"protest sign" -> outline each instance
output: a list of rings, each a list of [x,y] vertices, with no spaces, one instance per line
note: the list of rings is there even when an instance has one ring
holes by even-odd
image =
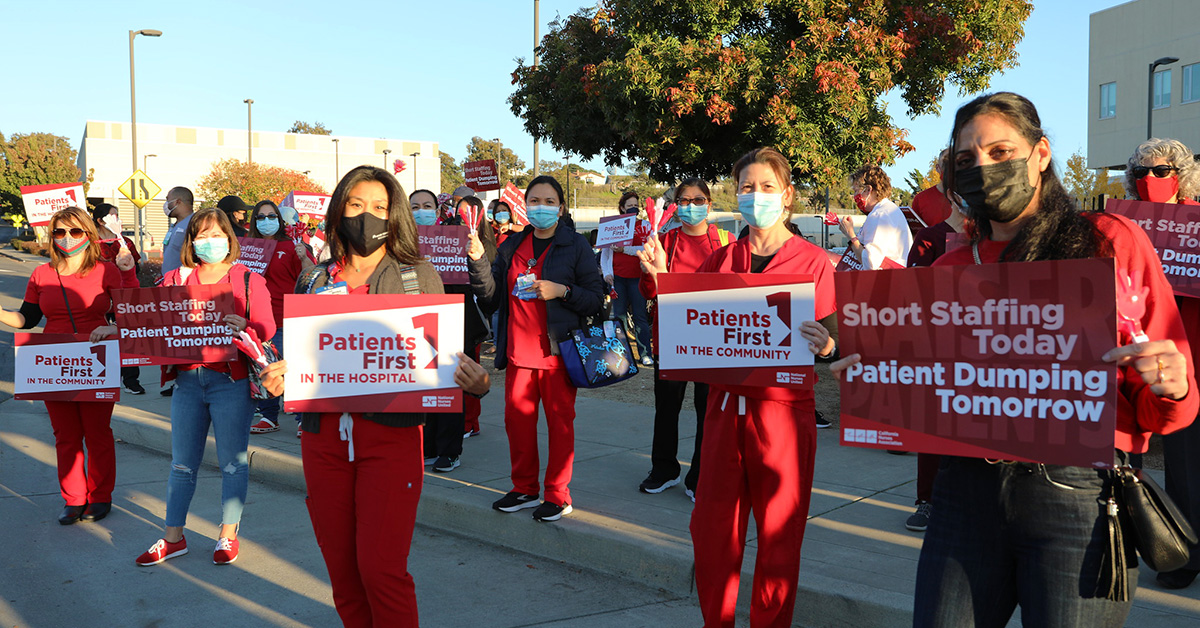
[[[928,226],[925,222],[911,207],[904,206],[900,208],[902,214],[905,218],[912,235],[916,235],[920,230]]]
[[[1116,415],[1116,368],[1100,358],[1117,345],[1116,288],[1113,259],[1074,260],[956,266],[836,274],[841,355],[861,354],[862,361],[843,372],[840,385],[842,444],[853,446],[1091,467],[1112,464]]]
[[[811,275],[786,274],[667,273],[658,275],[658,304],[660,372],[662,379],[756,386],[812,388],[815,382],[813,371],[814,356],[799,331],[801,323],[814,319],[814,288]]]
[[[440,275],[444,284],[469,284],[467,248],[469,236],[467,226],[449,226],[431,225],[429,226],[418,226],[418,238],[420,253],[428,259]]]
[[[240,246],[240,255],[237,261],[251,270],[261,275],[265,275],[266,268],[270,262],[278,241],[273,239],[241,237],[237,239]]]
[[[1187,297],[1200,298],[1200,245],[1200,206],[1183,204],[1157,203],[1124,199],[1109,199],[1106,205],[1106,212],[1124,216],[1132,220],[1145,230],[1163,263],[1163,270],[1176,295]]]
[[[87,211],[87,203],[82,184],[78,183],[62,183],[41,185],[19,186],[26,216],[30,225],[36,227],[48,225],[53,214],[59,210],[74,206]]]
[[[284,295],[285,345],[288,367],[285,382],[284,408],[288,412],[461,412],[462,392],[452,379],[459,360],[455,354],[463,350],[464,300],[462,295],[392,295],[388,294],[288,295]]]
[[[118,401],[120,397],[120,357],[117,339],[91,344],[88,334],[44,334],[14,333],[15,370],[14,395],[15,399],[62,401]]]
[[[280,207],[293,207],[299,215],[305,218],[315,219],[319,221],[324,220],[327,210],[328,202],[332,198],[328,195],[311,193],[300,191],[291,191],[280,204]]]
[[[870,270],[864,263],[860,261],[859,255],[854,253],[853,248],[847,247],[840,260],[835,265],[835,272],[866,270]],[[882,264],[882,269],[900,269],[906,267],[889,258],[885,257]]]
[[[501,189],[495,159],[466,162],[463,165],[463,170],[465,185],[476,192],[483,192]]]
[[[500,197],[500,201],[506,203],[511,209],[511,220],[514,225],[521,226],[529,224],[527,217],[523,193],[510,181],[506,185],[502,191]]]
[[[633,244],[638,220],[636,214],[627,214],[626,215],[600,217],[596,235],[596,248],[610,248],[614,246],[629,246]]]
[[[236,358],[231,329],[222,322],[225,314],[233,314],[233,296],[230,283],[114,290],[113,294],[115,315],[120,332],[122,366],[207,363],[231,361]]]

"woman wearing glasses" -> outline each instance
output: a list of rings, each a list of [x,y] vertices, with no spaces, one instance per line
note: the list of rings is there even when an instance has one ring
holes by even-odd
[[[28,282],[23,303],[17,312],[0,310],[0,322],[18,329],[32,329],[46,317],[44,332],[54,334],[89,334],[93,344],[118,331],[106,318],[112,306],[112,290],[120,288],[137,288],[136,275],[130,284],[122,284],[122,274],[113,263],[102,260],[98,235],[91,218],[82,209],[70,207],[53,214],[49,227],[52,238],[51,261],[35,269]],[[64,401],[45,401],[53,429],[61,494],[67,504],[58,518],[60,524],[69,525],[79,521],[97,521],[109,514],[115,480],[115,448],[110,423],[115,401],[72,402]]]
[[[1194,198],[1200,193],[1200,168],[1194,160],[1192,151],[1178,140],[1152,138],[1140,144],[1128,161],[1124,185],[1129,198],[1144,201],[1189,205],[1198,205]],[[1185,514],[1194,528],[1200,525],[1200,427],[1194,422],[1191,426],[1163,437],[1164,462],[1167,492]],[[1192,545],[1190,562],[1178,570],[1158,574],[1157,583],[1165,588],[1178,589],[1188,587],[1200,573],[1200,547]],[[1197,360],[1200,335],[1200,299],[1176,296],[1176,299],[1188,338],[1192,340],[1193,364]]]

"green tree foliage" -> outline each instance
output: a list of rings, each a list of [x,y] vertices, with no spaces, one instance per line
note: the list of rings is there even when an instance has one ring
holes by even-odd
[[[1103,195],[1107,198],[1124,198],[1125,193],[1121,177],[1110,178],[1107,169],[1090,170],[1086,166],[1086,159],[1082,152],[1077,151],[1068,158],[1063,176],[1063,183],[1069,193],[1073,196],[1083,209],[1099,209],[1093,206],[1098,196]]]
[[[290,133],[306,134],[323,135],[331,135],[332,131],[326,127],[320,122],[315,122],[311,124],[298,120],[285,132]]]
[[[94,176],[91,170],[85,179],[76,164],[78,152],[71,146],[68,138],[47,133],[15,134],[7,139],[0,133],[0,213],[12,212],[24,215],[24,208],[20,192],[20,186],[66,183],[82,181],[86,193]]]
[[[462,167],[459,165],[451,155],[443,151],[439,151],[440,162],[441,166],[441,179],[440,183],[442,192],[451,193],[456,188],[464,184],[465,179]]]
[[[214,162],[208,174],[198,182],[195,192],[198,199],[204,199],[204,206],[215,205],[216,201],[227,195],[236,195],[248,204],[253,205],[259,201],[269,199],[276,203],[281,202],[288,193],[297,190],[323,194],[327,193],[326,189],[302,173],[292,170],[255,163],[249,163],[233,158]]]
[[[466,156],[462,163],[483,160],[496,160],[500,184],[503,188],[510,179],[520,186],[518,174],[525,170],[526,164],[511,149],[503,147],[500,143],[494,140],[486,140],[475,135],[466,148]]]
[[[548,140],[554,148],[614,165],[641,159],[650,165],[650,177],[663,182],[694,174],[711,180],[725,174],[738,157],[756,146],[773,145],[790,158],[799,180],[830,184],[863,163],[889,163],[913,148],[885,111],[881,95],[897,87],[910,116],[937,113],[947,82],[967,94],[985,89],[992,75],[1015,64],[1024,22],[1033,8],[1030,0],[862,0],[855,2],[816,0],[605,0],[553,24],[539,46],[541,61],[537,70],[521,61],[512,77],[517,88],[508,101],[531,135]]]

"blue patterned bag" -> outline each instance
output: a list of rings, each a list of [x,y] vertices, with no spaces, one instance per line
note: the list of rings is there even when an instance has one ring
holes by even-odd
[[[572,330],[570,338],[559,343],[561,355],[571,381],[577,388],[597,388],[623,381],[637,374],[639,368],[632,360],[632,352],[624,327],[616,321],[610,319],[597,323],[589,324],[580,329]]]

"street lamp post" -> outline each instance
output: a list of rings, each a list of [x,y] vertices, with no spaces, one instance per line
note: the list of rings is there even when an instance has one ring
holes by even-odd
[[[1149,64],[1148,77],[1148,101],[1147,122],[1147,139],[1151,139],[1152,135],[1152,114],[1154,107],[1153,99],[1154,93],[1154,85],[1153,85],[1155,70],[1158,66],[1172,64],[1180,60],[1175,57],[1162,57]]]
[[[417,163],[416,159],[420,154],[419,150],[409,155],[413,158],[413,164],[414,192],[417,187]]]
[[[392,151],[386,148],[382,150],[383,156],[383,168],[387,170],[388,164],[388,156]]]
[[[131,124],[132,170],[137,171],[137,137],[136,114],[136,100],[134,54],[134,36],[141,35],[151,37],[158,37],[162,35],[162,31],[147,29],[135,31],[129,30],[129,37],[131,108]],[[138,238],[138,249],[144,251],[143,216],[142,210],[138,209],[136,213],[136,223]]]
[[[533,69],[536,73],[539,63],[539,57],[538,48],[540,40],[539,33],[539,16],[540,0],[534,0],[534,42]],[[534,139],[533,156],[533,176],[536,177],[540,174],[539,153],[539,143],[536,135]]]
[[[335,145],[335,179],[334,177],[335,186],[340,177],[339,150],[339,139],[335,138],[331,140]]]
[[[146,163],[147,158],[156,157],[158,156],[155,154],[147,154],[143,156],[143,165],[142,172],[148,174]]]
[[[243,101],[247,106],[247,118],[248,140],[248,163],[252,163],[252,137],[251,114],[251,107],[254,102],[254,99],[246,99]]]

